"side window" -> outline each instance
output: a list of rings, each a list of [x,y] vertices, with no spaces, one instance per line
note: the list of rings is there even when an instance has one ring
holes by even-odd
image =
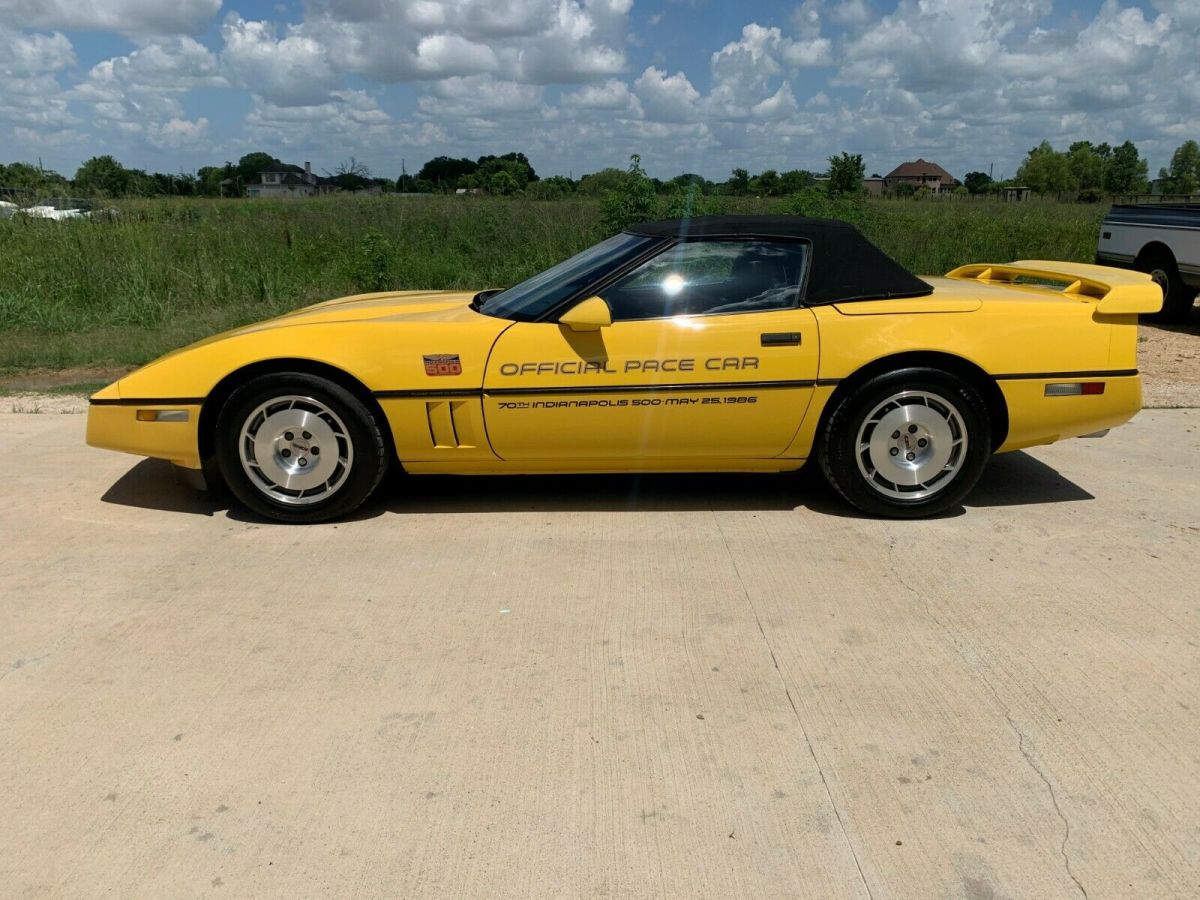
[[[737,240],[684,241],[667,249],[600,293],[610,306],[614,322],[685,315],[712,315],[788,308],[796,305],[798,292],[808,263],[809,244],[800,242]]]

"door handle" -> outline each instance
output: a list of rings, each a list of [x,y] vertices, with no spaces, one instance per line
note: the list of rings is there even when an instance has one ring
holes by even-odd
[[[797,332],[768,332],[760,335],[761,345],[765,347],[772,346],[797,346],[801,344],[801,333]]]

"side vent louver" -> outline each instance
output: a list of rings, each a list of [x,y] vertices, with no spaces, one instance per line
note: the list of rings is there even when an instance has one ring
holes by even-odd
[[[435,449],[453,449],[474,448],[476,444],[472,426],[467,413],[468,401],[441,400],[426,402],[430,438]]]

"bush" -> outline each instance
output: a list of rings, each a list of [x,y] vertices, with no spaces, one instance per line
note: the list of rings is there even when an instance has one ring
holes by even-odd
[[[792,199],[788,212],[794,215],[816,218],[830,218],[845,221],[860,226],[870,217],[868,203],[861,195],[831,195],[819,188],[809,188],[799,193]]]
[[[358,289],[364,292],[375,292],[387,290],[394,286],[393,264],[395,255],[395,247],[383,234],[375,230],[369,230],[361,237],[356,254],[352,257],[353,263],[350,274]]]

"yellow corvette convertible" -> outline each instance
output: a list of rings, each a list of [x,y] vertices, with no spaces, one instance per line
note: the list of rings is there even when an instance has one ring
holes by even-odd
[[[1141,387],[1136,365],[1136,315],[1159,310],[1163,293],[1148,275],[1091,265],[1040,261],[965,265],[940,278],[917,278],[843,222],[789,217],[727,217],[664,221],[635,226],[513,287],[476,293],[390,292],[333,300],[205,340],[152,362],[92,396],[88,422],[89,444],[161,459],[223,481],[243,504],[262,515],[289,522],[314,522],[348,514],[370,496],[392,465],[412,474],[646,472],[795,470],[814,456],[833,488],[868,514],[901,517],[929,516],[959,503],[975,484],[990,455],[1106,430],[1129,420],[1141,407]]]

